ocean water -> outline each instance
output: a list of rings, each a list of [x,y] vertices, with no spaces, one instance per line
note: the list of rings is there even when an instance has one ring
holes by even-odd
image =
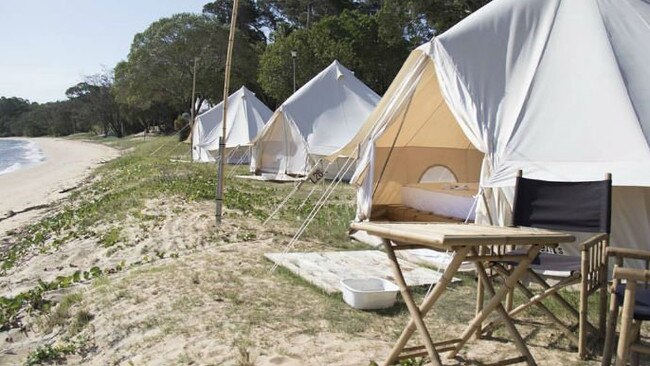
[[[32,141],[8,139],[0,139],[0,175],[15,171],[25,167],[37,164],[45,160],[45,156],[38,144]]]

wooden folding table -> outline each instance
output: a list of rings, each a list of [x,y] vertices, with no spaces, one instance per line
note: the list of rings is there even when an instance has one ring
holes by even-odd
[[[510,364],[516,362],[525,362],[529,365],[537,365],[502,303],[504,298],[524,275],[543,246],[575,241],[572,235],[543,229],[488,226],[472,224],[438,223],[380,223],[362,222],[352,224],[351,229],[363,230],[382,239],[400,290],[409,311],[411,318],[383,365],[392,365],[399,360],[428,355],[433,365],[442,365],[439,352],[451,351],[447,357],[454,358],[469,339],[480,327],[482,322],[494,311],[498,313],[512,337],[517,348],[521,353],[520,357],[503,361],[497,364]],[[480,280],[490,298],[476,315],[459,338],[433,342],[423,319],[440,297],[463,261],[470,261],[474,263]],[[441,251],[450,251],[455,255],[444,271],[439,281],[418,307],[410,293],[395,255],[395,250],[425,248]],[[510,260],[517,264],[498,291],[495,291],[484,266],[484,262],[497,259]],[[507,255],[482,255],[481,247],[490,247],[499,245],[511,245],[528,249],[525,254]],[[404,348],[417,328],[424,342],[423,346]]]

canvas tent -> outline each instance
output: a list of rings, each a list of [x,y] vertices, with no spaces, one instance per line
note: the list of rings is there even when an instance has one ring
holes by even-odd
[[[272,111],[257,98],[253,92],[243,86],[228,97],[227,135],[226,140],[226,152],[229,157],[228,163],[248,163],[249,151],[251,142],[262,128],[267,120],[272,115]],[[223,101],[197,117],[192,130],[192,157],[194,161],[207,162],[215,161],[215,155],[219,148],[219,139],[222,135]]]
[[[450,171],[454,181],[479,185],[475,211],[478,222],[508,225],[515,173],[521,168],[529,178],[574,181],[603,179],[607,171],[613,174],[612,245],[648,248],[650,236],[650,64],[650,47],[642,47],[650,41],[650,3],[643,0],[494,0],[430,42],[413,51],[375,110],[351,142],[332,155],[330,159],[363,146],[353,181],[359,185],[357,219],[364,220],[381,215],[385,208],[403,204],[403,188],[418,182],[430,167],[441,166]]]
[[[251,172],[271,174],[279,178],[283,176],[304,176],[310,171],[313,165],[320,157],[327,156],[347,143],[356,133],[378,102],[380,97],[362,82],[349,70],[336,60],[298,90],[278,108],[253,144],[251,164]]]

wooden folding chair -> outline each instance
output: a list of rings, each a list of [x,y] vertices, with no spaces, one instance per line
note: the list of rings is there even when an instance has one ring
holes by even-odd
[[[607,248],[608,255],[615,257],[615,264],[612,284],[610,288],[610,305],[605,344],[601,365],[606,366],[610,365],[614,346],[614,340],[619,309],[622,305],[621,323],[619,339],[616,349],[616,366],[626,365],[629,359],[632,365],[638,365],[638,353],[650,354],[650,346],[640,342],[641,321],[650,320],[650,289],[647,284],[650,279],[649,265],[650,261],[650,251],[646,251],[623,248]],[[645,261],[645,270],[632,268],[624,267],[624,259],[633,259]],[[644,285],[639,286],[639,282],[643,281]],[[627,281],[622,284],[622,280]]]
[[[519,170],[517,179],[513,207],[513,225],[593,234],[590,238],[579,245],[581,256],[571,256],[545,252],[540,253],[533,262],[528,272],[528,278],[542,287],[542,293],[535,294],[524,284],[520,282],[516,286],[529,300],[512,309],[512,294],[506,301],[506,306],[512,318],[531,306],[536,306],[578,346],[579,356],[584,359],[586,355],[586,341],[588,332],[604,338],[607,295],[607,272],[608,262],[606,252],[608,246],[611,223],[611,175],[607,174],[606,179],[602,181],[572,182],[555,182],[524,178]],[[578,320],[578,335],[541,302],[548,297],[552,297]],[[587,319],[588,309],[588,297],[600,291],[599,328],[594,327]],[[580,302],[577,310],[559,294],[559,290],[580,283]],[[500,275],[508,275],[510,262],[492,262],[492,269]],[[548,278],[545,274],[551,272],[568,275],[552,286],[548,284]],[[498,324],[494,322],[485,327],[484,332],[492,329]],[[480,294],[477,309],[481,309]],[[512,254],[517,252],[508,248]]]

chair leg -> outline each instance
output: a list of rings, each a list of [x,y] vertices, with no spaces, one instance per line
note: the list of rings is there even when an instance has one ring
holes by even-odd
[[[587,326],[588,318],[587,320],[588,310],[587,278],[584,274],[581,279],[580,303],[579,304],[579,325],[578,336],[579,340],[578,345],[578,352],[580,359],[586,359],[587,353],[586,346],[587,330]]]
[[[614,345],[616,328],[617,321],[618,317],[619,305],[616,298],[615,294],[612,293],[610,299],[609,314],[607,318],[606,333],[604,348],[601,362],[601,366],[610,366],[611,362]]]
[[[588,294],[589,268],[589,264],[590,260],[589,255],[589,250],[583,249],[581,253],[581,279],[579,311],[579,338],[578,351],[580,359],[586,359],[586,343],[587,331],[586,327],[588,322],[587,316],[588,314]]]
[[[617,347],[615,366],[625,366],[627,362],[631,340],[635,336],[632,334],[632,324],[635,301],[636,281],[630,281],[626,283],[625,293],[621,318],[621,327],[619,339]]]
[[[505,308],[507,312],[508,312],[512,311],[513,307],[514,297],[514,288],[507,293],[505,301]],[[513,271],[512,270],[512,266],[509,266],[509,272]]]
[[[641,322],[637,320],[633,320],[632,334],[633,336],[631,340],[631,343],[638,343],[640,339],[640,332]],[[638,352],[636,352],[630,351],[630,365],[633,366],[639,366],[640,356]]]
[[[606,282],[601,285],[601,289],[599,291],[599,333],[601,338],[604,339],[606,336],[607,312],[607,284]]]

